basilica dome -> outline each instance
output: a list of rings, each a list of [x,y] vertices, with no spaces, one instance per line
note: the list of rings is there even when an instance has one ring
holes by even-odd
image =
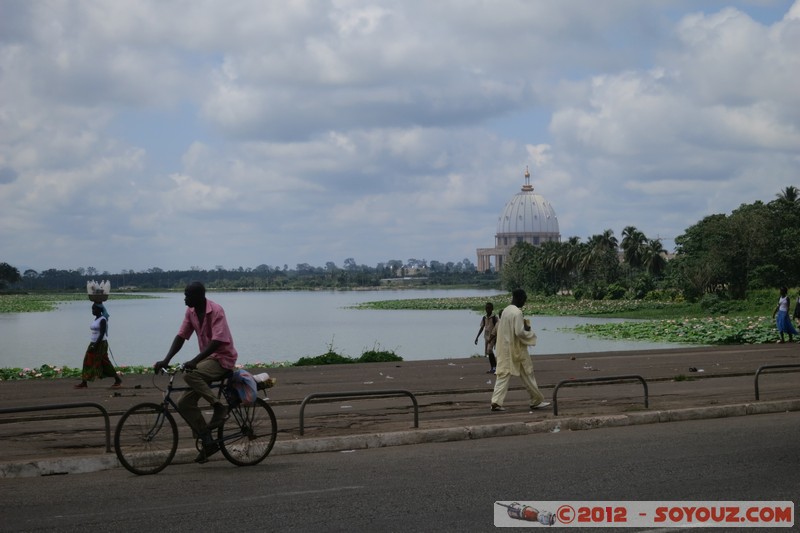
[[[541,195],[534,192],[534,187],[529,183],[530,175],[527,169],[525,174],[526,182],[522,187],[521,191],[514,195],[506,205],[498,219],[496,233],[497,245],[504,245],[513,244],[523,241],[535,245],[550,241],[558,241],[560,236],[558,222],[555,212],[551,204]]]
[[[552,205],[541,195],[534,192],[534,188],[530,183],[530,174],[527,168],[525,174],[525,182],[520,191],[513,196],[506,205],[498,218],[495,239],[495,248],[478,249],[478,271],[485,271],[494,268],[497,272],[502,268],[502,264],[507,258],[511,248],[520,241],[536,246],[546,242],[560,242],[560,237],[558,220]]]

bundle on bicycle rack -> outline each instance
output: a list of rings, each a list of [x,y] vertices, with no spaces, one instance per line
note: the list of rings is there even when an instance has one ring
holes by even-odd
[[[243,369],[237,369],[233,371],[227,385],[227,396],[229,403],[233,406],[239,405],[240,403],[246,406],[251,406],[255,403],[258,391],[273,387],[277,381],[273,378],[270,378],[269,374],[265,372],[257,375],[253,375],[249,372]]]
[[[275,386],[277,379],[270,377],[268,373],[264,372],[253,376],[256,382],[256,386],[257,390],[264,390]]]

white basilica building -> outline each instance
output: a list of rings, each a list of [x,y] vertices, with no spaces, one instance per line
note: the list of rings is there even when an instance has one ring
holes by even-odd
[[[495,237],[495,246],[491,248],[477,248],[477,271],[482,272],[492,269],[498,272],[502,270],[503,264],[507,258],[512,247],[519,242],[525,242],[537,246],[545,242],[560,242],[560,237],[558,221],[552,205],[541,195],[534,192],[534,188],[530,183],[530,173],[526,167],[525,176],[525,182],[520,191],[511,198],[502,211],[498,219]]]

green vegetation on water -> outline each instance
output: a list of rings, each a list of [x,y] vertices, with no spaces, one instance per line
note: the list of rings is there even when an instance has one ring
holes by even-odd
[[[697,312],[691,304],[682,303],[638,300],[579,300],[564,296],[556,297],[530,296],[525,307],[526,314],[554,316],[591,316],[640,318],[644,315],[674,316],[688,313],[693,314]],[[412,299],[364,302],[353,307],[359,309],[388,310],[472,310],[483,314],[486,301],[492,302],[496,312],[510,304],[510,294],[501,293],[490,297],[469,297]]]
[[[524,310],[526,314],[552,316],[592,316],[608,318],[655,319],[674,319],[688,317],[767,315],[771,315],[778,298],[777,291],[753,291],[746,300],[737,301],[721,300],[717,298],[703,299],[696,303],[675,300],[639,299],[601,300],[579,299],[569,296],[548,296],[530,295]],[[366,302],[353,306],[358,309],[391,310],[472,310],[483,314],[486,302],[492,302],[496,312],[510,304],[510,293],[499,293],[495,296],[390,300]]]
[[[607,318],[629,318],[635,321],[604,324],[585,324],[569,329],[582,334],[612,339],[712,345],[733,344],[758,344],[775,342],[777,338],[775,324],[771,317],[777,298],[775,291],[761,290],[751,292],[746,300],[724,300],[713,294],[695,303],[682,301],[646,299],[640,300],[580,300],[567,296],[531,296],[525,306],[525,314],[553,316],[591,316]],[[491,301],[497,311],[510,304],[510,294],[499,294],[494,297],[474,297],[435,299],[415,299],[367,302],[356,306],[362,309],[423,310],[446,309],[467,309],[482,313],[486,302]]]
[[[0,294],[0,313],[46,312],[55,310],[59,303],[74,301],[82,301],[89,302],[86,293],[33,293],[29,294]],[[151,298],[153,296],[132,294],[124,294],[114,293],[114,300],[127,299],[134,299]]]
[[[583,324],[574,328],[578,333],[612,339],[637,340],[655,342],[682,343],[708,345],[759,344],[775,342],[777,338],[775,323],[770,317],[723,317],[691,318],[614,323],[610,324]]]

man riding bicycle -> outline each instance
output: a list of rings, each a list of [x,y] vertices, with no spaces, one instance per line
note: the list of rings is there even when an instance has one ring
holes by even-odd
[[[219,446],[211,440],[211,430],[220,427],[228,416],[228,409],[210,387],[211,382],[218,381],[234,368],[238,355],[234,345],[223,308],[218,304],[205,298],[205,286],[199,282],[193,282],[186,286],[184,293],[184,301],[187,308],[183,322],[165,358],[154,365],[156,372],[167,366],[172,358],[182,347],[185,341],[191,338],[192,332],[197,334],[200,353],[191,360],[184,363],[184,368],[191,371],[184,375],[185,382],[192,390],[184,393],[178,403],[179,411],[192,428],[196,437],[202,438],[203,448],[194,461],[201,463],[206,462],[211,455],[219,450]],[[201,396],[213,406],[214,411],[211,421],[206,422],[197,404]]]

